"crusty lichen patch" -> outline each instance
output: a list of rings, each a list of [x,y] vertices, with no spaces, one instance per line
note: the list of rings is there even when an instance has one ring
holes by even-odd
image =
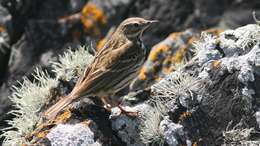
[[[81,12],[81,21],[84,26],[86,32],[87,31],[93,31],[95,35],[99,36],[100,34],[101,33],[99,28],[97,27],[100,25],[105,25],[107,23],[107,19],[102,9],[98,8],[94,3],[88,2],[83,8]]]
[[[34,75],[34,80],[32,81],[25,77],[23,81],[19,85],[13,87],[13,94],[9,97],[14,104],[15,107],[16,108],[9,113],[12,114],[16,117],[12,120],[6,122],[11,126],[2,130],[4,131],[1,136],[5,138],[3,144],[7,146],[13,146],[25,144],[29,144],[28,137],[34,130],[41,118],[41,109],[52,97],[54,87],[56,89],[59,82],[58,80],[61,79],[71,80],[73,78],[77,78],[79,74],[83,71],[86,65],[92,61],[93,56],[89,54],[86,48],[81,47],[75,51],[69,50],[63,55],[58,58],[59,62],[53,63],[53,70],[56,74],[56,78],[51,78],[43,69],[36,68]],[[71,116],[67,113],[63,114],[63,117],[60,117],[59,121],[63,121],[69,118]],[[45,132],[41,133],[37,133],[40,137],[46,134]],[[79,73],[75,74],[77,69]]]

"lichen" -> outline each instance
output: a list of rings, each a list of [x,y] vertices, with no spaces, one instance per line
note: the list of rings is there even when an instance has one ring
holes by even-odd
[[[156,102],[161,102],[164,104],[174,101],[178,99],[183,106],[188,107],[191,101],[192,92],[196,92],[200,91],[200,93],[203,89],[203,85],[199,78],[196,77],[184,72],[180,71],[175,71],[159,82],[155,84],[151,87],[151,89],[154,95],[153,94],[152,99]]]
[[[41,108],[53,97],[52,93],[53,89],[57,88],[58,83],[61,78],[69,80],[78,76],[84,69],[87,64],[91,62],[93,56],[89,54],[87,50],[83,47],[80,47],[78,50],[74,51],[69,50],[63,55],[58,58],[59,62],[52,62],[53,70],[56,74],[56,78],[51,78],[46,71],[38,68],[35,69],[35,73],[33,74],[34,80],[32,81],[25,77],[22,82],[19,82],[19,85],[13,87],[13,94],[9,98],[14,104],[15,109],[9,113],[16,117],[11,120],[7,121],[10,127],[3,129],[3,134],[0,136],[5,138],[3,144],[3,145],[12,146],[27,144],[28,142],[25,137],[29,134],[34,130],[36,125],[39,121],[41,117]],[[78,71],[77,75],[74,71]]]
[[[220,59],[222,55],[221,54],[216,48],[218,41],[216,37],[211,34],[205,33],[207,32],[202,32],[201,37],[202,38],[198,41],[194,42],[194,47],[195,47],[193,51],[195,53],[195,57],[192,59],[197,59],[199,64],[201,65],[205,63],[210,60],[215,60]]]
[[[171,122],[171,120],[167,119],[170,117],[165,117],[165,119],[161,121],[159,128],[160,126],[160,133],[162,133],[165,140],[169,146],[176,146],[180,145],[179,141],[182,140],[180,141],[186,142],[186,140],[184,139],[186,139],[184,131],[184,127],[182,125]]]
[[[66,80],[64,81],[69,81],[74,78],[78,77],[84,70],[86,66],[86,65],[91,63],[93,59],[93,56],[88,52],[89,50],[88,48],[81,46],[77,49],[78,50],[73,51],[70,49],[62,55],[59,55],[58,62],[52,62],[52,66],[53,70],[56,74],[56,78]]]
[[[86,4],[81,11],[81,21],[84,26],[86,32],[87,31],[93,31],[96,36],[99,36],[100,34],[101,33],[99,28],[97,27],[100,25],[105,25],[107,23],[107,19],[103,10],[98,7],[98,6],[91,2],[90,2]]]
[[[253,132],[254,134],[254,129],[252,128],[249,129],[247,128],[243,129],[233,129],[228,131],[224,131],[223,133],[224,139],[224,146],[228,146],[229,145],[233,146],[238,145],[249,145],[251,146],[251,144],[259,145],[260,143],[259,141],[254,141],[250,140],[250,136],[251,136]]]
[[[224,32],[221,33],[219,38],[220,44],[220,46],[223,50],[226,56],[230,56],[241,55],[246,53],[258,42],[260,42],[260,26],[252,24],[247,25],[242,27],[240,27],[234,30],[228,30]]]
[[[192,47],[189,43],[192,38],[193,30],[189,29],[187,31],[181,32],[175,32],[171,34],[165,39],[159,43],[152,47],[152,48],[149,54],[148,58],[142,67],[138,77],[134,80],[132,84],[131,89],[137,89],[141,86],[145,88],[152,84],[152,83],[156,82],[160,80],[166,75],[176,70],[176,66],[184,65],[183,64],[183,62],[185,62],[190,59],[190,51]]]
[[[3,130],[5,131],[2,136],[5,136],[4,145],[10,146],[14,146],[19,144],[26,143],[25,135],[33,131],[34,127],[37,123],[39,121],[40,117],[39,113],[42,106],[46,103],[46,99],[50,96],[50,90],[56,87],[58,82],[54,79],[49,77],[47,73],[42,70],[37,68],[34,74],[35,81],[31,81],[27,78],[24,78],[23,82],[18,86],[13,86],[13,93],[10,97],[11,101],[14,103],[15,109],[9,113],[16,116],[13,120],[9,120],[8,123],[11,126]]]
[[[142,122],[139,129],[140,129],[140,134],[139,132],[142,141],[147,145],[151,144],[152,145],[164,146],[165,140],[163,134],[160,130],[160,124],[162,120],[164,115],[166,115],[166,110],[164,109],[165,107],[159,103],[152,108],[152,109],[142,115]]]
[[[112,125],[112,129],[116,131],[118,136],[120,137],[122,141],[126,143],[127,146],[134,146],[139,145],[143,145],[145,144],[141,141],[141,137],[139,137],[138,130],[141,123],[142,123],[140,119],[138,118],[131,118],[123,114],[120,115],[111,119]],[[137,112],[141,115],[143,115],[147,113],[151,110],[151,108],[148,104],[144,103],[142,103],[132,107],[125,107],[125,110],[128,111],[133,111]]]

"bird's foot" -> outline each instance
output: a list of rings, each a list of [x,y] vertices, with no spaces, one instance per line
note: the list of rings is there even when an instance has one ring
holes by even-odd
[[[124,109],[121,105],[118,105],[118,107],[121,111],[121,113],[131,118],[135,118],[139,116],[139,112],[133,111],[128,111]]]
[[[130,118],[137,118],[139,115],[139,113],[135,111],[129,111],[125,109],[120,105],[117,106],[110,109],[111,113],[110,118],[113,119],[111,118],[116,118],[123,114],[124,115],[128,116]]]

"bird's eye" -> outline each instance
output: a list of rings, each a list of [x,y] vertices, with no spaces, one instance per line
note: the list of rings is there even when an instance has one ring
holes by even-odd
[[[134,28],[135,27],[139,27],[139,24],[137,23],[133,23]]]

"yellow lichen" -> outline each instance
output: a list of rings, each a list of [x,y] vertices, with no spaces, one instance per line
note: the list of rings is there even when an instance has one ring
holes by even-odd
[[[0,25],[0,33],[3,32],[7,31],[6,30],[4,26]]]
[[[38,138],[42,138],[46,137],[46,136],[49,132],[49,130],[47,130],[42,132],[41,132],[36,135]]]
[[[97,44],[96,49],[97,52],[102,49],[105,44],[107,40],[107,39],[104,38],[104,39],[99,40]]]
[[[221,65],[222,61],[221,63],[221,60],[214,60],[212,63],[212,68],[215,70],[219,69]]]
[[[66,109],[61,115],[57,116],[57,119],[56,117],[55,121],[60,122],[66,122],[72,115],[71,111],[68,109]]]
[[[196,37],[192,36],[194,37],[190,37],[188,40],[187,44],[190,45],[191,45],[195,42],[199,40],[198,37]]]
[[[198,146],[197,142],[195,142],[191,145],[194,146]]]
[[[183,32],[174,32],[175,33],[171,33],[169,36],[169,38],[173,39],[174,40],[178,39],[182,33]]]
[[[146,80],[147,78],[145,67],[143,66],[140,71],[139,75],[139,79],[142,80]]]
[[[183,121],[188,118],[191,117],[192,113],[190,112],[184,112],[180,115],[179,120],[182,121]]]
[[[107,19],[103,11],[99,8],[93,3],[89,2],[83,8],[81,12],[81,21],[85,28],[85,31],[93,30],[91,31],[94,32],[95,35],[100,35],[100,31],[97,25],[103,25],[107,23]]]
[[[161,53],[166,52],[171,48],[166,44],[160,44],[150,52],[148,59],[154,62],[154,61],[158,60],[158,57]]]
[[[183,59],[186,54],[187,50],[186,46],[183,46],[179,48],[176,52],[172,59],[172,62],[175,63],[179,63],[183,61]]]

